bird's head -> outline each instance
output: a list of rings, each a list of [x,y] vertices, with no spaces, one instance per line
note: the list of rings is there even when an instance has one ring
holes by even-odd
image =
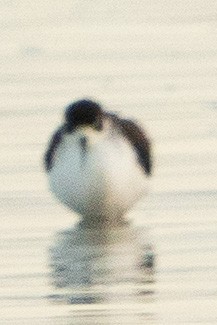
[[[104,113],[102,107],[97,103],[91,100],[87,99],[83,99],[75,102],[71,104],[66,108],[65,113],[65,120],[67,132],[71,132],[76,129],[86,126],[91,127],[97,131],[101,131],[103,127],[103,121]]]

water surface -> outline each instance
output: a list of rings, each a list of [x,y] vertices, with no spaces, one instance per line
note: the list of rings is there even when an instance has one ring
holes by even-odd
[[[0,324],[50,324],[54,325],[87,324],[184,324],[190,323],[217,324],[217,223],[216,219],[217,185],[216,171],[217,157],[216,105],[217,101],[217,44],[216,1],[135,1],[86,2],[82,1],[48,2],[6,1],[0,1],[1,18],[0,26],[1,36],[0,58],[2,62],[0,96],[1,107],[0,134],[0,172],[1,176],[0,199],[1,223],[0,254]],[[154,141],[155,157],[155,172],[149,196],[140,202],[128,215],[132,223],[119,252],[117,231],[107,237],[115,242],[101,241],[95,244],[95,258],[91,256],[93,250],[85,243],[73,245],[70,256],[64,255],[66,242],[74,236],[76,217],[58,203],[49,193],[41,161],[48,137],[60,121],[63,107],[72,100],[88,95],[98,99],[109,109],[137,119],[148,129]],[[83,280],[73,278],[75,254],[78,268],[81,260],[95,266],[100,272],[84,274]],[[143,269],[132,258],[139,256],[142,260],[150,247],[154,249],[156,260],[154,271]],[[91,285],[89,289],[73,285],[84,280]],[[138,237],[147,243],[135,247]],[[130,239],[136,229],[141,229],[140,235]],[[65,287],[57,285],[70,275]],[[59,279],[55,274],[57,267],[62,273]],[[83,255],[82,248],[87,246],[91,249]],[[121,273],[125,282],[120,284]],[[107,248],[113,245],[112,251]]]

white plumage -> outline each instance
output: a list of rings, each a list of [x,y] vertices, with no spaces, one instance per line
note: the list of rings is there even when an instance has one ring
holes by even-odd
[[[147,190],[148,186],[148,178],[138,161],[138,157],[130,144],[118,131],[114,129],[109,121],[106,121],[103,130],[99,132],[88,126],[83,126],[79,128],[74,132],[65,134],[55,153],[52,169],[48,172],[49,182],[51,190],[61,202],[65,204],[71,209],[83,216],[84,221],[92,223],[97,221],[98,223],[106,221],[112,224],[117,223],[122,219],[121,217],[138,199],[142,197]],[[80,145],[80,139],[85,136],[87,140],[87,149],[85,157]]]

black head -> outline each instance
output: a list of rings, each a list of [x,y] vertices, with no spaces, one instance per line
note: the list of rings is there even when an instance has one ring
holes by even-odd
[[[67,127],[67,129],[69,132],[80,126],[84,125],[88,125],[93,127],[94,128],[99,131],[102,129],[103,125],[103,116],[104,114],[102,109],[100,105],[97,103],[93,101],[86,99],[82,100],[80,100],[75,102],[71,104],[66,108],[65,115],[65,119]]]

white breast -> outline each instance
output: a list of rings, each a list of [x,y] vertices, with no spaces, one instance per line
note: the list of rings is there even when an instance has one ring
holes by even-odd
[[[104,131],[98,132],[90,128],[86,128],[65,136],[55,155],[54,164],[52,169],[49,173],[49,181],[52,192],[54,192],[58,199],[76,212],[80,214],[85,218],[94,219],[98,218],[105,219],[116,219],[122,216],[144,193],[147,189],[147,180],[144,172],[138,162],[135,152],[128,142],[119,134],[115,132],[111,132],[110,128],[106,128]],[[79,140],[84,134],[88,139],[88,147],[86,155],[84,159]]]

